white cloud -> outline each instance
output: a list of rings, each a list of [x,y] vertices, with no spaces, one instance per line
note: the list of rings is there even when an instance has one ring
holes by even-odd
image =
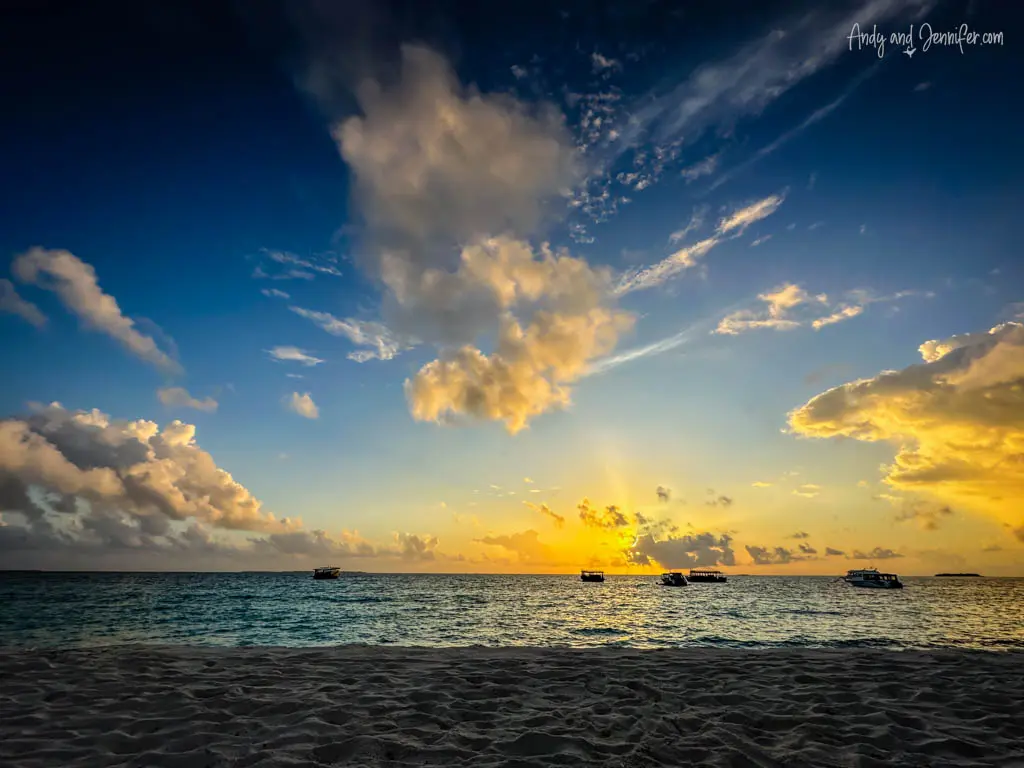
[[[724,316],[713,333],[731,335],[758,329],[792,330],[801,327],[809,326],[816,330],[859,316],[871,304],[896,301],[910,296],[932,296],[915,291],[902,291],[889,295],[878,296],[864,289],[849,290],[840,301],[831,301],[827,294],[810,295],[799,285],[787,283],[757,298],[768,306],[759,310],[747,309],[739,310]]]
[[[309,354],[304,350],[293,346],[276,346],[266,351],[274,361],[286,361],[297,362],[305,366],[313,367],[326,361],[315,357]]]
[[[592,69],[596,73],[602,73],[617,70],[621,70],[622,67],[621,62],[613,58],[603,56],[598,52],[594,52],[591,56]]]
[[[118,341],[135,355],[170,373],[181,373],[181,366],[158,347],[153,338],[140,332],[133,320],[123,315],[115,298],[101,291],[94,268],[66,250],[46,250],[35,247],[17,257],[11,268],[19,280],[53,291],[67,308],[76,315],[85,326],[105,333]]]
[[[708,212],[708,205],[703,205],[695,208],[692,213],[689,221],[685,227],[679,230],[672,232],[669,237],[669,242],[675,244],[683,240],[692,232],[702,227]]]
[[[709,156],[698,162],[685,168],[680,172],[682,176],[688,184],[703,176],[713,174],[718,168],[720,157],[720,153]]]
[[[319,416],[319,410],[309,393],[302,393],[294,392],[285,398],[285,403],[288,409],[301,416],[308,419],[317,419]]]
[[[757,247],[771,239],[773,235],[769,234],[757,238],[750,243],[750,247]]]
[[[721,218],[717,226],[715,234],[696,243],[682,248],[656,264],[626,274],[621,277],[615,289],[615,294],[620,295],[659,286],[676,275],[697,265],[704,256],[723,241],[740,236],[748,226],[769,216],[775,212],[785,199],[785,192],[765,197],[736,210],[730,214]]]
[[[275,297],[285,299],[290,299],[290,294],[275,288],[265,289],[267,288],[261,290],[261,292],[264,296],[271,297]]]
[[[27,322],[38,328],[45,326],[47,322],[47,318],[36,305],[22,298],[17,292],[13,284],[8,279],[0,279],[0,312],[17,315]]]
[[[157,396],[162,404],[172,407],[185,407],[207,412],[215,412],[218,407],[218,403],[213,397],[207,397],[200,400],[193,397],[184,387],[165,387],[157,390]]]
[[[333,335],[346,338],[355,345],[371,347],[373,349],[351,351],[346,357],[357,362],[365,362],[372,359],[389,360],[412,345],[413,341],[403,342],[384,325],[374,321],[364,321],[352,318],[340,319],[326,312],[314,311],[291,305],[290,310],[303,317],[312,321],[325,331]]]

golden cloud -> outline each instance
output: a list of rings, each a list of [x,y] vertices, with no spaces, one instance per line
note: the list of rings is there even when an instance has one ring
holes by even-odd
[[[794,433],[815,438],[848,437],[864,441],[889,441],[899,446],[893,464],[887,468],[886,483],[898,490],[928,495],[943,503],[988,513],[1005,522],[1020,524],[1024,499],[1024,324],[1007,322],[984,333],[967,334],[940,341],[927,341],[919,348],[925,362],[850,383],[825,391],[789,414],[789,424]]]

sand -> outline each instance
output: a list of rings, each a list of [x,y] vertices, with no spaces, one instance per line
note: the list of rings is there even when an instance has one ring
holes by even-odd
[[[1024,653],[828,650],[426,649],[351,646],[323,649],[215,649],[132,646],[115,649],[48,651],[0,650],[0,766],[188,766],[457,766],[527,768],[537,766],[626,767],[708,765],[721,766],[1024,766]]]

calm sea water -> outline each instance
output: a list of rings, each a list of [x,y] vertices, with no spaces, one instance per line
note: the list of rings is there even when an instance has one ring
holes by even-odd
[[[168,574],[112,574],[0,573],[0,645],[38,647],[151,643],[165,644],[311,646],[353,643],[443,646],[480,645],[533,645],[665,647],[680,646],[835,646],[1024,648],[1024,579],[908,578],[903,591],[857,589],[828,577],[731,577],[727,584],[694,584],[684,588],[663,588],[653,577],[611,576],[604,584],[584,584],[575,576],[408,575],[351,575],[332,581],[314,581],[308,572],[296,573]]]

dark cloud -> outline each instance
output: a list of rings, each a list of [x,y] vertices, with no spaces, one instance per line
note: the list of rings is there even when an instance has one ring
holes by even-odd
[[[577,506],[580,518],[584,525],[590,527],[608,529],[629,526],[629,521],[617,505],[609,505],[603,510],[599,510],[592,506],[588,498],[584,498]]]
[[[901,510],[894,517],[897,522],[915,520],[925,530],[933,531],[938,529],[942,518],[954,515],[953,510],[947,505],[940,505],[920,500],[904,500]]]
[[[663,486],[658,486],[656,490],[657,498],[660,503],[668,503],[670,499],[671,493],[671,489]]]
[[[786,538],[804,540],[809,538],[811,536],[806,532],[801,531],[793,534]]]
[[[830,547],[826,547],[825,554],[827,556],[844,556],[846,552],[839,550]]]
[[[628,562],[640,565],[650,565],[655,563],[666,568],[705,567],[720,565],[730,566],[736,564],[730,536],[726,534],[717,536],[709,532],[685,535],[670,534],[659,540],[654,533],[646,532],[638,536],[634,544],[625,553]]]
[[[901,558],[905,556],[893,550],[876,546],[875,548],[867,552],[863,552],[859,550],[854,550],[850,556],[850,559],[865,560],[880,560]]]
[[[730,507],[733,503],[733,498],[724,495],[720,495],[716,498],[705,502],[707,506],[713,506]]]
[[[800,543],[798,546],[799,551],[804,554],[809,555],[817,555],[817,550],[810,545],[805,543]]]

